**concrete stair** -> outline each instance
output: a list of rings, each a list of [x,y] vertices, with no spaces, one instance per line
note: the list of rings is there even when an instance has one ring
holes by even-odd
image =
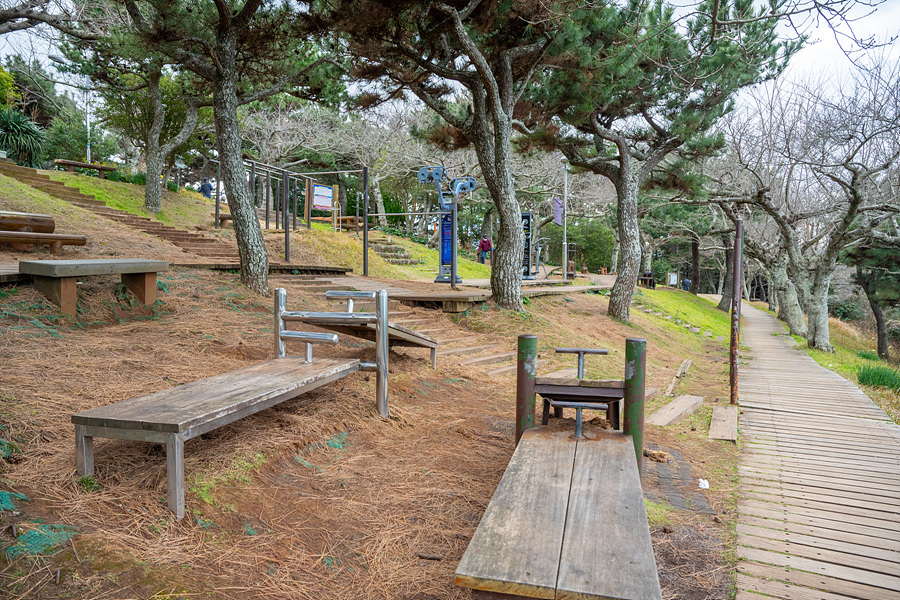
[[[401,265],[408,265],[417,264],[419,261],[414,261],[406,249],[399,245],[393,243],[387,238],[383,237],[369,240],[369,248],[374,251],[383,259],[390,264]]]

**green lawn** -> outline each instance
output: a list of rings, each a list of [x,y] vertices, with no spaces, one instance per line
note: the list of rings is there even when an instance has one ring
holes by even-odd
[[[703,331],[711,331],[714,336],[724,336],[726,340],[730,338],[730,314],[716,309],[716,304],[706,299],[684,291],[674,290],[648,290],[640,289],[641,295],[635,294],[635,305],[655,309],[698,327]]]

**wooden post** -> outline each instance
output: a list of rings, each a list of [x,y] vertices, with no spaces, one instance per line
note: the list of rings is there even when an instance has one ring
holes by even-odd
[[[219,194],[220,179],[221,171],[221,167],[219,163],[217,166],[217,178],[215,198],[215,227],[216,229],[220,227],[220,217]]]
[[[306,179],[305,198],[304,206],[307,229],[311,229],[311,211],[312,189],[312,184],[310,179]]]
[[[736,225],[733,258],[733,278],[730,353],[730,404],[735,406],[738,402],[738,371],[741,305],[742,287],[742,218],[737,218]]]
[[[646,352],[646,340],[641,338],[627,338],[626,343],[625,356],[624,423],[623,430],[624,434],[632,437],[639,473],[642,473],[643,453],[644,415],[645,391]]]
[[[518,339],[517,370],[515,441],[517,445],[525,430],[535,427],[535,382],[537,363],[537,335],[520,335]]]

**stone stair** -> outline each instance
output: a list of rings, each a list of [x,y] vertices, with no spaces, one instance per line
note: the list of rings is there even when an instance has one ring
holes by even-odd
[[[22,167],[6,161],[0,161],[0,173],[36,188],[55,198],[67,201],[93,212],[101,216],[166,240],[185,251],[200,256],[218,261],[240,262],[236,247],[205,236],[199,233],[179,229],[124,211],[109,207],[93,196],[81,193],[78,189],[52,179],[47,175],[31,168]]]
[[[418,261],[414,261],[406,249],[399,245],[394,243],[389,238],[382,237],[369,240],[369,248],[375,252],[388,263],[396,265],[407,265],[418,264]]]

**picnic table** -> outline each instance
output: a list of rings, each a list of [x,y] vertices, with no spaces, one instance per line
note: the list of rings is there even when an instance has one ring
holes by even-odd
[[[86,276],[120,274],[122,283],[144,304],[154,304],[156,300],[156,285],[157,273],[168,270],[168,263],[164,261],[141,259],[85,259],[81,260],[63,260],[19,261],[19,273],[33,275],[35,288],[42,292],[51,302],[60,307],[61,311],[74,316],[76,312],[77,296],[77,280]]]

